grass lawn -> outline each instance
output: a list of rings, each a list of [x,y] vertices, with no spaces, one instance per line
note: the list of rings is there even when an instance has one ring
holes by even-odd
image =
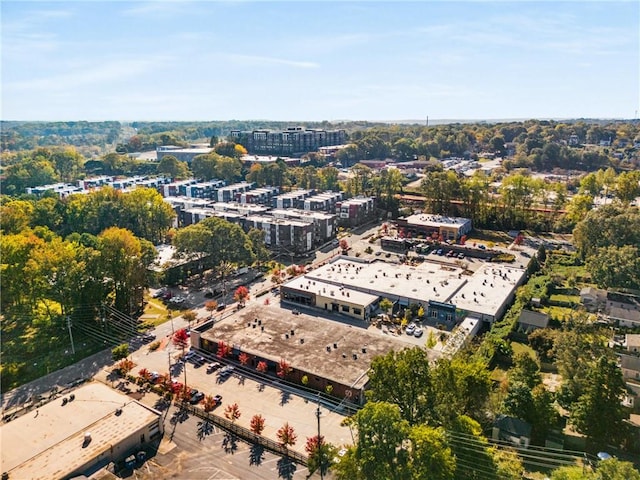
[[[513,351],[514,357],[516,356],[514,355],[521,353],[525,353],[529,354],[532,358],[536,359],[537,357],[536,353],[532,348],[525,344],[518,342],[511,342],[511,344]]]
[[[563,302],[579,304],[580,302],[580,296],[576,295],[556,294],[554,294],[550,296],[549,300],[552,302]]]
[[[510,237],[507,232],[487,230],[474,229],[469,236],[466,241],[466,243],[478,242],[483,243],[491,242],[497,246],[507,247],[513,242],[513,238]]]

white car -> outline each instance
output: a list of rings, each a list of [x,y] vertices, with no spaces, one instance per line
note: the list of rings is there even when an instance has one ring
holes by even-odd
[[[419,327],[418,327],[414,330],[413,335],[416,337],[421,337],[423,334],[423,329]]]
[[[416,328],[416,324],[414,323],[410,323],[406,328],[406,334],[408,335],[412,335],[414,332]]]

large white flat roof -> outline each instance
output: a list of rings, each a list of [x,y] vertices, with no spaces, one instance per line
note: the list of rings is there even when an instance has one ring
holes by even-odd
[[[462,226],[471,221],[466,218],[427,214],[422,213],[412,215],[405,218],[408,224],[421,225],[430,227],[451,226]]]
[[[327,283],[322,281],[309,278],[305,275],[295,278],[284,284],[284,286],[305,292],[313,293],[325,297],[335,298],[339,301],[342,300],[359,305],[367,306],[377,301],[379,296],[352,289],[339,287],[333,284]]]
[[[425,303],[430,300],[442,302],[447,302],[469,277],[463,273],[461,268],[448,265],[443,265],[426,261],[418,266],[391,264],[381,261],[370,263],[353,262],[342,258],[309,272],[306,276],[311,279],[318,280],[363,290],[383,296],[392,296],[408,298],[414,302],[421,302]]]
[[[497,264],[484,264],[476,271],[474,275],[468,278],[468,282],[451,298],[451,303],[455,304],[457,308],[486,315],[495,316],[511,293],[520,282],[527,271],[523,269]]]
[[[39,479],[62,478],[123,440],[158,419],[158,413],[130,398],[99,382],[94,382],[74,390],[75,399],[62,406],[61,397],[21,416],[10,422],[0,426],[2,470],[9,472],[10,478],[21,479]],[[84,433],[91,433],[91,442],[83,449]],[[118,408],[123,409],[119,415],[114,414]]]

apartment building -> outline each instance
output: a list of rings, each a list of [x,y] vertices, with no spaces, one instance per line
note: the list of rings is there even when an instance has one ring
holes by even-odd
[[[327,191],[309,197],[304,200],[303,209],[309,211],[322,211],[335,213],[336,203],[343,199],[343,192],[337,192]]]
[[[228,202],[235,201],[237,196],[243,193],[255,188],[255,183],[251,182],[241,182],[222,187],[217,190],[212,198],[218,202]]]
[[[271,204],[273,198],[279,194],[279,187],[263,187],[247,191],[236,195],[236,199],[235,200],[242,204]]]
[[[350,226],[358,226],[374,218],[375,214],[375,203],[373,197],[357,197],[350,199],[336,202],[336,213],[338,216],[338,220],[341,225]]]
[[[272,200],[272,206],[277,209],[298,208],[304,208],[304,203],[306,199],[314,194],[314,190],[297,189],[293,191],[276,196]]]
[[[347,138],[346,131],[342,129],[329,131],[320,129],[308,129],[298,126],[290,127],[283,131],[258,130],[250,131],[231,130],[230,135],[231,140],[244,146],[250,154],[258,154],[287,155],[305,153],[316,150],[321,147],[345,144]]]
[[[301,254],[309,252],[313,249],[313,244],[314,226],[312,222],[297,220],[254,215],[250,215],[245,218],[244,228],[247,231],[252,228],[256,228],[265,232],[265,244],[270,248],[277,251],[294,254]]]
[[[313,223],[313,239],[314,245],[321,245],[334,238],[337,232],[337,218],[335,214],[316,211],[309,211],[297,209],[276,209],[268,212],[276,218],[291,219],[300,220]]]

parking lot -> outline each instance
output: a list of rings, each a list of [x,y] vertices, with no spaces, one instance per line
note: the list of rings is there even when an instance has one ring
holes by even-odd
[[[135,374],[144,367],[151,372],[165,373],[170,371],[172,378],[182,383],[186,380],[189,387],[197,389],[208,395],[221,395],[221,403],[213,412],[222,416],[226,406],[234,403],[238,404],[241,416],[235,423],[248,429],[252,415],[261,414],[265,419],[264,436],[275,440],[277,431],[286,421],[291,424],[298,435],[298,443],[291,448],[304,454],[304,445],[306,438],[317,435],[316,403],[297,395],[285,386],[278,383],[278,379],[267,379],[263,382],[234,372],[224,377],[219,375],[220,369],[211,372],[205,364],[216,358],[208,358],[199,364],[177,361],[183,352],[165,339],[161,348],[154,352],[149,352],[147,348],[143,348],[130,355],[136,365],[131,373]],[[321,425],[322,433],[328,441],[338,446],[353,443],[349,427],[339,426],[345,416],[327,406],[321,405]],[[111,369],[106,369],[98,375],[106,383]],[[170,426],[165,421],[165,429]],[[169,361],[172,367],[169,371]]]
[[[306,467],[296,464],[281,456],[273,454],[259,447],[231,437],[223,430],[212,424],[203,423],[198,417],[181,414],[176,408],[172,407],[165,412],[165,435],[166,439],[157,454],[134,471],[132,477],[140,479],[149,480],[161,478],[173,478],[195,480],[205,479],[210,480],[237,480],[254,479],[263,480],[286,479],[305,479],[309,473]]]

